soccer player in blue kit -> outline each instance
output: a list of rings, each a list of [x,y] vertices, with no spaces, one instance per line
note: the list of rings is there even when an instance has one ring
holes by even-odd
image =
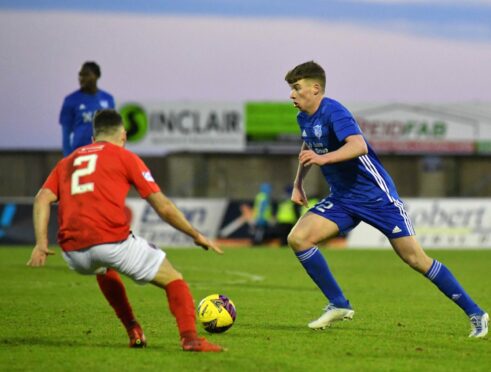
[[[482,338],[487,334],[489,316],[474,302],[447,267],[437,260],[429,257],[417,241],[412,224],[398,195],[393,181],[364,137],[352,114],[338,102],[324,96],[326,78],[323,68],[315,62],[311,61],[299,65],[287,73],[285,78],[291,89],[290,98],[299,112],[297,119],[301,132],[303,143],[299,156],[299,165],[292,193],[292,201],[299,205],[307,205],[307,197],[302,185],[305,176],[312,165],[318,165],[330,187],[330,194],[312,208],[297,223],[289,234],[288,243],[309,275],[329,301],[324,313],[317,319],[307,325],[312,329],[323,329],[333,322],[353,318],[354,311],[337,283],[316,244],[339,234],[345,234],[363,221],[380,230],[389,240],[394,250],[405,263],[428,278],[449,298],[455,302],[469,317],[471,328],[470,337]]]
[[[62,130],[63,156],[67,156],[74,150],[78,148],[92,143],[92,120],[96,111],[103,109],[115,109],[115,103],[112,95],[98,88],[97,81],[101,76],[101,71],[99,65],[91,60],[83,64],[79,73],[79,79],[80,89],[72,93],[65,97],[60,114],[60,122]]]

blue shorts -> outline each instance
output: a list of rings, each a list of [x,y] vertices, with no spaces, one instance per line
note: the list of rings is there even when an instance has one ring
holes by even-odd
[[[341,235],[345,235],[362,221],[374,227],[383,233],[387,238],[392,239],[400,237],[416,235],[411,221],[405,209],[403,202],[399,200],[392,202],[385,200],[377,201],[365,204],[350,204],[328,197],[319,202],[312,208],[309,211],[332,221],[338,226]]]

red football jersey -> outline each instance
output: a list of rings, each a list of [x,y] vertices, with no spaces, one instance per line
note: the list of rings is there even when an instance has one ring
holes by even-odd
[[[148,168],[138,156],[119,146],[106,142],[97,142],[77,149],[69,156],[60,161],[50,174],[43,187],[51,190],[57,197],[59,202],[58,217],[59,226],[58,241],[64,251],[80,250],[95,245],[120,241],[127,239],[130,229],[127,213],[125,211],[125,200],[132,184],[143,199],[160,190],[159,186],[154,181]]]

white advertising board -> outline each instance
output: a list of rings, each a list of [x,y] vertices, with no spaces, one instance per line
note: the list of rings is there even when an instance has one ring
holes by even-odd
[[[474,142],[483,135],[481,128],[483,119],[466,113],[454,113],[449,107],[441,108],[430,105],[415,105],[396,103],[388,103],[355,110],[355,116],[366,137],[378,152],[411,153],[449,153],[470,154],[475,152]]]
[[[152,208],[145,200],[130,198],[126,200],[126,205],[131,209],[132,215],[131,229],[134,233],[159,246],[186,247],[191,247],[194,245],[193,240],[186,235],[180,232],[161,220]],[[195,228],[208,237],[212,239],[216,237],[217,233],[228,203],[226,199],[175,199],[173,201]]]
[[[461,249],[465,248],[480,249],[491,249],[491,199],[452,198],[444,199],[412,199],[405,199],[407,211],[414,225],[417,237],[423,248],[430,248]],[[365,248],[389,248],[390,244],[385,236],[373,227],[363,222],[348,234],[348,247]]]
[[[163,102],[161,103],[131,103],[121,106],[120,110],[128,130],[128,149],[141,155],[161,155],[171,151],[212,152],[222,151],[229,152],[239,152],[245,150],[245,136],[243,103],[193,102]]]

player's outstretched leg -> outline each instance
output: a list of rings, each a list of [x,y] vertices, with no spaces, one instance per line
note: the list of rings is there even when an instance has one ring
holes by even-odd
[[[198,337],[196,329],[196,324],[194,304],[189,288],[186,282],[180,278],[172,281],[165,286],[167,296],[170,310],[176,320],[181,339],[181,346],[184,351],[205,352],[219,352],[224,350],[221,346],[210,343],[204,338]]]
[[[315,245],[307,250],[294,252],[298,259],[314,282],[315,282],[329,301],[329,305],[325,308],[325,312],[316,320],[309,323],[308,327],[312,329],[323,329],[327,327],[334,321],[344,320],[353,318],[354,312],[349,302],[345,297],[342,291],[331,272],[324,257]]]
[[[100,289],[109,303],[124,326],[128,334],[130,340],[129,345],[131,347],[140,348],[146,346],[146,340],[141,327],[135,318],[130,304],[127,297],[124,285],[117,271],[111,269],[107,269],[106,274],[96,275],[97,281]]]
[[[333,222],[325,218],[309,212],[302,216],[288,236],[288,243],[294,252],[297,258],[311,278],[317,285],[329,302],[324,313],[317,320],[310,322],[308,326],[313,329],[322,329],[328,326],[334,321],[353,318],[354,312],[329,268],[327,262],[317,246],[317,242],[325,240],[338,234],[339,230],[338,226]]]
[[[489,316],[474,302],[447,267],[437,260],[434,260],[430,268],[424,275],[435,284],[444,294],[458,305],[468,315],[471,326],[471,332],[468,337],[483,338],[488,332],[488,326]]]
[[[458,305],[468,316],[471,326],[471,332],[469,337],[475,337],[480,338],[485,336],[488,331],[488,321],[489,317],[484,310],[479,307],[467,293],[447,267],[437,260],[430,257],[426,254],[414,236],[408,236],[389,240],[398,255],[410,266],[415,270],[423,274],[432,282],[437,286],[442,293]]]

